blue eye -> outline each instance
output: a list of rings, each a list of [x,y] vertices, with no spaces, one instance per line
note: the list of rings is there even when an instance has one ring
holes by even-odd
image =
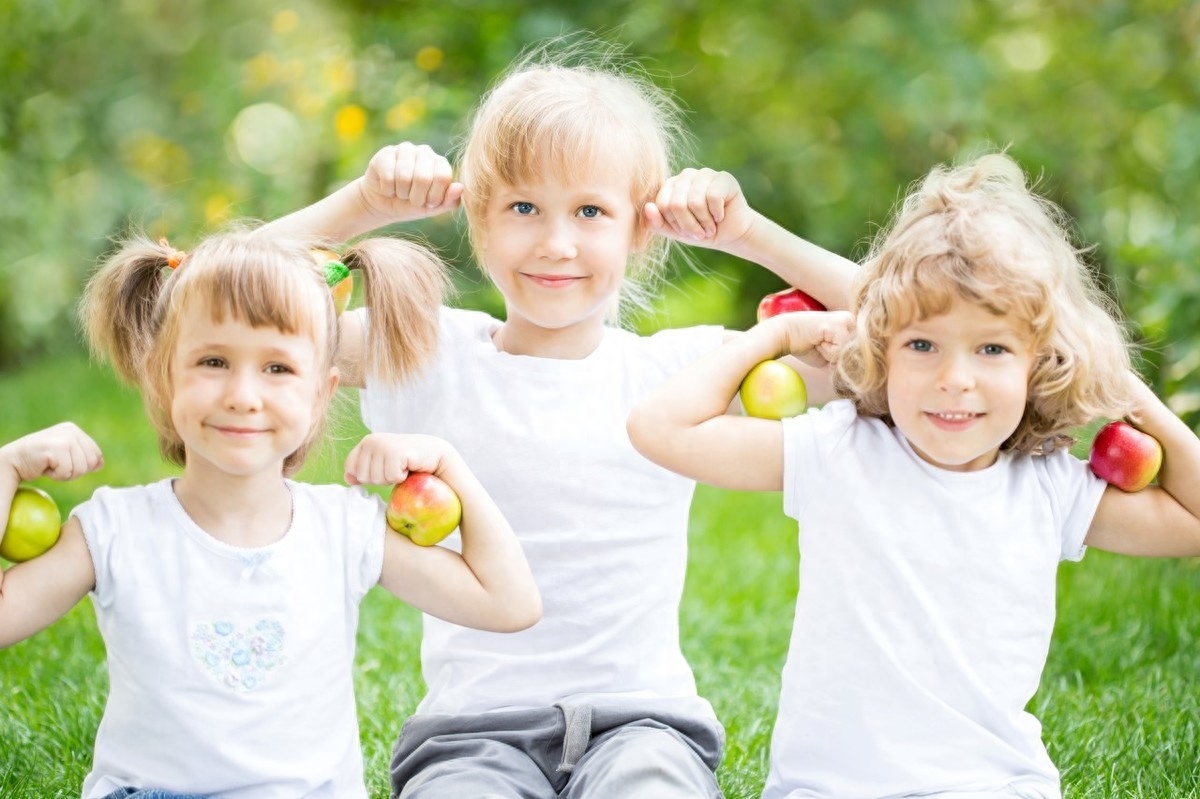
[[[1001,355],[1007,353],[1008,349],[1002,345],[994,344],[988,344],[981,347],[982,352],[987,355]]]
[[[910,342],[908,346],[915,351],[920,352],[928,352],[932,350],[932,343],[926,340],[915,340]]]
[[[587,219],[592,219],[600,217],[603,213],[602,209],[594,205],[585,205],[579,209],[578,214],[580,216]]]
[[[519,201],[512,204],[511,208],[519,215],[531,215],[536,211],[535,207],[532,203],[524,201]]]

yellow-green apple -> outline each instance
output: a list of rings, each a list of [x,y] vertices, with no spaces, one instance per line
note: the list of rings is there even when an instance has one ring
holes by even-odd
[[[54,500],[45,491],[33,486],[19,486],[13,498],[3,538],[0,542],[0,557],[13,562],[23,562],[39,556],[51,548],[59,538],[62,521],[60,512]]]
[[[350,301],[353,288],[353,277],[351,272],[341,263],[340,258],[335,252],[325,248],[314,248],[311,252],[315,262],[326,269],[326,278],[329,283],[335,306],[339,314],[346,310]]]
[[[1127,492],[1138,491],[1150,484],[1156,476],[1161,466],[1163,454],[1161,444],[1153,437],[1122,421],[1112,421],[1103,426],[1094,438],[1089,457],[1089,464],[1092,472],[1114,486]]]
[[[760,302],[757,309],[757,321],[762,321],[778,314],[799,311],[826,311],[826,307],[808,294],[796,288],[791,288],[766,295]]]
[[[753,367],[743,380],[739,389],[739,396],[746,415],[760,418],[779,419],[795,416],[805,412],[807,405],[807,391],[802,377],[791,367],[779,360],[766,360]]]
[[[457,528],[461,520],[461,500],[449,485],[433,474],[424,472],[411,472],[406,479],[395,485],[390,496],[386,514],[388,525],[420,546],[430,546],[438,543]]]

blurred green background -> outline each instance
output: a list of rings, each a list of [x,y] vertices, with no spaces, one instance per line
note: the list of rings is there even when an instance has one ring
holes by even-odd
[[[889,2],[725,0],[615,0],[592,4],[447,0],[441,2],[206,0],[0,0],[0,241],[0,371],[80,346],[71,310],[82,282],[111,237],[135,223],[185,249],[201,234],[231,217],[274,218],[359,175],[378,146],[397,140],[428,142],[445,153],[481,92],[524,44],[585,28],[624,44],[688,107],[697,164],[732,171],[760,211],[826,248],[857,258],[907,186],[936,163],[961,159],[986,146],[1004,146],[1072,216],[1147,351],[1146,375],[1192,425],[1200,421],[1200,273],[1192,265],[1200,244],[1200,106],[1200,4],[1175,0],[932,0]],[[748,326],[758,297],[781,286],[773,274],[700,250],[701,273],[682,267],[647,327],[705,321]],[[473,272],[458,218],[441,218],[412,227],[459,264],[465,304],[499,310],[497,299]]]

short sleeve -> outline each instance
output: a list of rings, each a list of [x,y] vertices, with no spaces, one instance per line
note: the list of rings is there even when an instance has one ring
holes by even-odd
[[[121,555],[116,543],[120,540],[119,531],[126,526],[126,514],[115,490],[107,487],[99,487],[92,497],[72,509],[70,514],[79,520],[92,561],[95,575],[95,584],[92,594],[96,603],[102,607],[109,607],[113,598],[113,582],[116,571],[115,564]]]
[[[812,408],[803,414],[782,420],[783,428],[784,465],[783,484],[783,506],[785,514],[796,520],[810,500],[813,490],[819,491],[818,482],[808,477],[815,474],[826,474],[830,473],[829,450],[838,442],[842,442],[857,418],[856,408],[851,400],[834,400],[819,408]]]
[[[386,506],[381,498],[367,492],[362,487],[346,487],[345,491],[345,515],[346,573],[347,589],[355,600],[360,600],[379,580],[382,572],[383,550],[386,527]]]
[[[1105,481],[1093,474],[1086,463],[1065,450],[1058,450],[1043,457],[1042,462],[1046,480],[1060,521],[1061,537],[1060,559],[1074,561],[1082,560],[1086,552],[1085,540],[1107,485]]]

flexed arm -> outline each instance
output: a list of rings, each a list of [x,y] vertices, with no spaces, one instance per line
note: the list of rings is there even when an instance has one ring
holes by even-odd
[[[0,573],[0,649],[33,635],[65,614],[95,585],[94,568],[78,520],[71,516],[63,526],[59,539],[48,552]],[[60,480],[70,480],[99,468],[103,465],[100,449],[90,437],[73,423],[63,423],[24,436],[0,448],[0,517],[7,527],[10,507],[21,481],[47,476]],[[7,531],[0,531],[0,540]]]
[[[647,458],[672,471],[712,485],[737,490],[781,490],[783,478],[783,437],[781,421],[726,414],[746,374],[758,363],[790,353],[799,357],[832,359],[841,341],[849,334],[851,321],[846,312],[813,312],[773,317],[734,338],[669,379],[637,405],[627,421],[627,430],[634,447]]]
[[[1113,486],[1107,487],[1088,533],[1086,543],[1090,546],[1131,555],[1172,557],[1200,556],[1200,438],[1150,390],[1137,375],[1130,373],[1129,378],[1138,407],[1127,418],[1132,425],[1157,439],[1163,449],[1163,460],[1156,484],[1128,494]]]
[[[462,184],[454,181],[448,160],[428,146],[405,142],[383,147],[371,158],[364,175],[315,203],[265,225],[260,229],[264,234],[326,239],[341,242],[388,224],[417,220],[451,211],[459,205],[463,189]]]
[[[646,204],[645,214],[652,230],[688,244],[720,250],[765,267],[785,280],[789,285],[802,289],[830,309],[844,309],[848,306],[850,285],[858,268],[857,264],[801,238],[750,207],[738,182],[729,172],[702,169],[685,169],[662,185],[653,203]]]
[[[412,472],[428,472],[441,478],[457,493],[462,505],[462,555],[440,546],[419,546],[393,530],[386,533],[381,587],[424,612],[460,625],[498,632],[513,632],[529,627],[541,617],[541,599],[520,544],[502,513],[454,448],[442,439],[426,435],[370,434],[347,457],[346,480],[353,484],[394,485]]]

